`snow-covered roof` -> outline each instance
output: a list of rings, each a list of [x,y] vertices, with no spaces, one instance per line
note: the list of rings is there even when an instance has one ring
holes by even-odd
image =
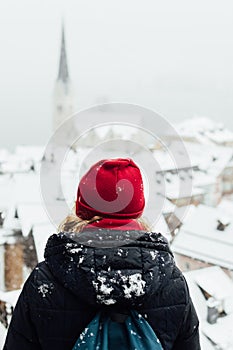
[[[4,220],[3,227],[3,232],[4,230],[3,236],[13,235],[12,234],[12,232],[16,230],[19,231],[21,230],[21,227],[19,219],[15,217],[16,207],[13,205],[9,207]]]
[[[31,159],[36,162],[40,162],[42,160],[45,148],[45,146],[40,146],[22,145],[18,145],[15,149],[15,154],[24,158],[25,159]]]
[[[109,132],[113,136],[115,135],[116,137],[120,136],[123,139],[128,139],[132,137],[136,132],[134,127],[125,125],[110,125],[112,126],[106,125],[108,126],[101,126],[95,129],[96,134],[102,139],[106,139],[106,138],[109,134]]]
[[[169,199],[171,200],[180,198],[189,198],[205,194],[205,190],[199,187],[195,186],[188,187],[184,179],[183,184],[185,186],[182,186],[182,181],[177,178],[175,178],[175,174],[173,179],[170,183],[166,183],[165,190],[165,196]],[[158,187],[158,191],[160,190]]]
[[[13,189],[14,183],[12,177],[4,174],[5,175],[0,175],[0,194],[1,192],[0,200],[0,204],[1,208],[9,209],[15,202],[14,195],[14,187]]]
[[[114,132],[109,134],[121,135],[122,138],[126,137],[128,139],[135,134],[135,128],[133,125],[141,125],[141,115],[136,113],[128,112],[124,113],[125,121],[125,125],[121,125],[116,123],[117,120],[122,120],[122,111],[117,112],[114,105],[113,108],[109,105],[103,105],[103,107],[99,105],[99,109],[97,108],[90,110],[85,113],[89,120],[93,120],[93,123],[88,123],[90,129],[95,126],[94,130],[98,138],[104,140],[108,135],[111,128]],[[75,125],[77,129],[82,131],[87,129],[87,124],[85,120],[79,119],[75,121]],[[100,120],[100,122],[97,128],[96,124],[96,120]],[[105,120],[103,120],[103,115]],[[130,125],[132,124],[132,128]]]
[[[3,228],[5,231],[5,233],[6,235],[8,230],[8,234],[11,234],[12,230],[15,230],[20,231],[21,229],[21,227],[19,219],[13,216],[14,210],[10,210],[12,211],[9,211],[5,220],[4,221]],[[14,209],[13,207],[12,209]]]
[[[10,154],[5,160],[1,162],[0,172],[3,173],[11,173],[9,174],[18,173],[22,173],[30,171],[30,169],[32,165],[32,159],[29,159],[24,157],[20,155],[14,154]]]
[[[151,229],[151,231],[155,232],[160,233],[165,237],[166,237],[169,242],[171,241],[171,234],[169,228],[163,215],[160,215],[156,222],[154,224]]]
[[[219,209],[202,205],[199,205],[191,214],[180,230],[172,243],[172,250],[177,253],[184,255],[217,265],[232,269],[233,269],[233,219],[226,217],[225,213]],[[218,220],[224,222],[228,221],[230,224],[226,227],[224,231],[217,230]]]
[[[154,158],[158,165],[158,169],[159,167],[161,171],[178,171],[179,169],[186,168],[188,169],[194,167],[198,165],[198,161],[197,163],[196,160],[190,158],[188,153],[184,153],[184,150],[177,149],[177,144],[178,143],[174,142],[169,146],[169,153],[166,148],[166,150],[159,149],[152,151]]]
[[[215,324],[211,324],[207,322],[207,304],[203,294],[198,286],[199,285],[211,295],[224,300],[223,306],[226,307],[227,303],[226,302],[227,300],[232,303],[233,298],[232,289],[233,282],[224,272],[221,268],[215,266],[196,270],[195,270],[184,273],[186,279],[189,287],[190,293],[192,299],[200,321],[201,339],[202,349],[206,350],[211,348],[214,344],[219,345],[221,349],[232,349],[233,343],[233,334],[232,330],[233,314],[233,309],[231,309],[229,314],[223,317],[219,317]],[[227,340],[229,347],[225,347]],[[208,339],[212,340],[212,345],[211,343]],[[213,346],[212,349],[216,349]]]
[[[21,289],[17,289],[19,290],[7,291],[9,292],[4,292],[0,290],[0,300],[4,302],[8,303],[12,306],[15,307],[16,303],[21,292]]]
[[[31,168],[35,163],[39,163],[42,159],[45,147],[43,146],[17,146],[14,153],[11,153],[3,149],[0,150],[0,173],[12,174],[17,173],[23,173],[28,172],[32,169]]]
[[[190,205],[186,206],[176,207],[174,213],[177,218],[178,218],[181,223],[185,223],[192,214],[192,212],[195,210],[195,206],[193,205]]]
[[[4,292],[0,290],[0,300],[4,302],[9,303],[14,308],[18,299],[21,290],[17,290],[6,292]],[[4,344],[7,333],[7,330],[0,321],[0,346],[1,350]]]
[[[19,202],[31,202],[29,203],[37,202],[37,203],[41,201],[40,188],[40,181],[38,174],[32,173],[24,173],[20,174],[14,174],[13,176],[5,175],[0,175],[0,194],[1,192],[0,200],[0,205],[4,207],[10,207],[17,204]]]
[[[1,228],[0,229],[0,246],[5,244],[5,239],[3,237],[5,233],[5,230]]]
[[[209,294],[215,298],[215,299],[224,301],[223,305],[224,311],[228,314],[233,313],[233,282],[223,270],[218,266],[214,266],[212,267],[204,268],[197,271],[193,273],[192,277],[195,283],[199,286]],[[218,281],[218,283],[215,282]]]
[[[200,335],[200,341],[201,349],[204,350],[216,350],[216,348],[206,336],[202,333]]]
[[[199,169],[207,172],[212,175],[217,175],[221,173],[225,167],[227,167],[233,156],[233,151],[232,147],[220,146],[213,145],[209,146],[204,145],[197,143],[189,142],[185,142],[184,144],[186,148],[190,158],[192,164],[197,164]]]
[[[194,305],[201,325],[203,320],[206,320],[207,316],[207,309],[206,300],[203,294],[198,286],[195,281],[195,277],[198,275],[201,270],[202,269],[196,270],[185,272],[184,273],[189,289],[192,300]]]
[[[24,174],[15,174],[12,176],[0,176],[0,205],[6,212],[6,217],[4,221],[4,227],[7,229],[20,229],[22,224],[23,224],[25,228],[26,222],[30,221],[30,215],[32,215],[33,209],[37,204],[37,217],[39,221],[38,215],[43,211],[38,209],[38,206],[41,206],[40,185],[39,179],[39,175],[34,173],[26,173]],[[21,217],[19,221],[14,218],[16,209],[18,209],[18,205],[23,199],[24,205],[20,206]],[[23,209],[28,203],[27,210],[30,210],[30,213],[23,212]],[[33,220],[35,219],[36,213],[33,218]],[[22,231],[25,232],[25,229]]]
[[[17,211],[21,226],[22,233],[25,237],[26,236],[28,235],[32,227],[37,224],[48,223],[49,223],[49,219],[41,203],[19,203],[17,206]]]
[[[66,156],[64,160],[63,167],[65,170],[66,171],[70,170],[71,171],[77,172],[79,170],[80,166],[85,160],[88,155],[89,152],[90,154],[91,148],[89,147],[78,147],[76,151],[74,152],[71,148],[66,154]]]
[[[1,148],[0,151],[0,164],[2,161],[6,161],[9,155],[9,151],[7,149]]]
[[[221,144],[228,142],[233,142],[233,132],[225,128],[222,123],[219,123],[205,117],[197,117],[193,118],[187,119],[180,123],[176,123],[176,127],[179,133],[182,137],[190,137],[195,139],[199,142],[205,143],[205,141],[209,141],[214,143]]]
[[[205,188],[213,185],[216,184],[217,179],[216,175],[214,175],[200,171],[194,171],[193,174],[193,186]]]
[[[228,197],[230,198],[229,199],[223,198],[219,204],[218,207],[221,211],[225,212],[226,215],[230,217],[233,217],[233,198]]]
[[[207,291],[210,295],[212,295],[215,299],[224,301],[223,302],[223,307],[226,314],[232,314],[233,310],[233,285],[232,287],[233,282],[226,276],[221,276],[221,272],[215,274],[213,273],[213,278],[217,278],[215,280],[211,279],[212,276],[208,276],[210,277],[210,279],[206,279],[205,281],[204,276],[200,276],[200,277],[196,279],[196,281],[200,287]],[[217,279],[218,283],[215,283]]]
[[[180,150],[177,145],[177,142],[172,142],[169,147],[169,152],[166,150],[161,150],[161,149],[153,151],[153,154],[160,167],[162,171],[178,171],[182,168],[198,167],[201,171],[208,171],[209,174],[217,175],[231,162],[233,155],[233,151],[232,147],[212,145],[207,146],[199,143],[189,142],[184,142],[182,146],[186,149],[186,153],[184,150]],[[174,154],[179,161],[175,161]]]
[[[215,143],[219,144],[230,142],[233,142],[233,132],[224,128],[225,129],[220,129],[222,128],[211,131],[213,130],[209,131],[206,132],[206,136],[212,141],[217,142]]]
[[[200,131],[213,130],[216,128],[223,128],[223,124],[218,122],[218,123],[211,119],[206,117],[200,116],[201,117],[196,116],[195,117],[187,119],[177,124],[177,127],[182,130],[186,130],[187,132],[191,133],[195,131]]]
[[[207,322],[204,322],[202,326],[202,332],[218,346],[219,346],[218,349],[233,349],[233,334],[232,330],[233,320],[233,314],[224,317],[220,317],[215,324],[211,324]]]
[[[174,212],[174,211],[176,207],[171,201],[166,198],[164,198],[164,203],[162,211],[163,211],[163,214],[169,214],[173,212]]]
[[[6,328],[5,328],[1,322],[0,323],[0,348],[2,349],[5,342],[5,340],[7,332]]]
[[[14,197],[17,201],[18,202],[22,202],[22,199],[24,203],[29,202],[37,202],[37,203],[41,201],[40,184],[40,180],[38,175],[33,173],[28,173],[26,174],[15,174],[13,178],[13,179],[15,183],[15,190]]]
[[[218,146],[214,145],[208,146],[196,143],[189,142],[185,142],[184,145],[189,156],[189,160],[186,156],[184,150],[180,150],[177,146],[177,142],[172,142],[170,146],[169,152],[166,150],[158,150],[152,151],[159,168],[156,174],[156,179],[158,192],[163,191],[163,185],[166,185],[166,197],[170,199],[174,199],[178,198],[180,188],[184,189],[190,187],[190,183],[192,183],[193,191],[193,196],[200,194],[203,194],[208,187],[216,184],[218,180],[217,178],[230,163],[232,161],[233,153],[233,149],[229,147]],[[177,155],[180,160],[178,165],[172,155],[173,151],[178,153]],[[185,197],[183,192],[181,197]]]
[[[33,226],[33,232],[32,232],[34,240],[36,252],[38,260],[38,262],[40,262],[44,260],[44,251],[48,238],[54,233],[56,233],[56,228],[51,224],[37,224]]]

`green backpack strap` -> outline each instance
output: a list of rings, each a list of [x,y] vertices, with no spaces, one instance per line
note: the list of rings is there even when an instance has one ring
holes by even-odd
[[[161,343],[153,330],[146,320],[136,311],[131,310],[129,315],[114,312],[112,316],[104,313],[98,313],[82,333],[73,348],[73,350],[120,350],[163,350]]]
[[[129,340],[129,348],[127,349],[148,350],[163,350],[163,348],[161,344],[159,339],[154,331],[147,321],[136,311],[132,309],[131,313],[131,317],[127,318],[126,322],[126,326],[129,333],[128,332]]]

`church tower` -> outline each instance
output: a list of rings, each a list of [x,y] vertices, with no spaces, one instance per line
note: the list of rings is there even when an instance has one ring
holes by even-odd
[[[69,75],[68,64],[67,65],[66,45],[65,40],[64,25],[62,25],[61,45],[60,56],[58,75],[55,85],[54,94],[54,105],[53,128],[54,132],[67,118],[71,116],[74,111],[73,108],[73,91]]]

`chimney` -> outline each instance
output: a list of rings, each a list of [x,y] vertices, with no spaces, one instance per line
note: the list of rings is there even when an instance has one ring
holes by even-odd
[[[218,223],[217,226],[217,230],[222,231],[224,231],[226,227],[228,227],[230,224],[231,223],[227,220],[222,219],[218,219],[217,222]]]
[[[212,297],[210,297],[207,301],[207,322],[211,324],[212,324],[216,323],[219,315],[219,310],[218,312],[219,305],[219,301],[215,299]]]
[[[22,233],[20,227],[19,223],[19,219],[14,217],[8,222],[6,226],[1,229],[1,248],[0,250],[1,254],[0,258],[1,264],[1,270],[3,274],[4,279],[0,281],[1,283],[0,289],[7,291],[15,290],[21,288],[22,284],[24,280],[23,270],[24,262],[24,249]]]
[[[8,239],[4,245],[5,249],[4,254],[4,265],[5,289],[6,291],[10,291],[15,290],[21,288],[23,281],[23,265],[24,263],[23,246],[21,237],[17,237],[12,236],[10,240]]]

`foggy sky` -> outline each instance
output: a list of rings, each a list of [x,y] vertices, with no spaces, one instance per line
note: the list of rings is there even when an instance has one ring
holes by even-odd
[[[75,92],[77,110],[106,101],[114,101],[134,103],[156,110],[173,122],[197,115],[206,116],[225,123],[228,127],[233,128],[233,2],[229,0],[172,0],[168,1],[156,0],[68,0],[63,2],[56,0],[0,0],[0,116],[1,120],[0,137],[0,147],[12,148],[18,144],[43,144],[47,142],[52,130],[53,90],[58,70],[62,16],[64,18],[69,70]]]

